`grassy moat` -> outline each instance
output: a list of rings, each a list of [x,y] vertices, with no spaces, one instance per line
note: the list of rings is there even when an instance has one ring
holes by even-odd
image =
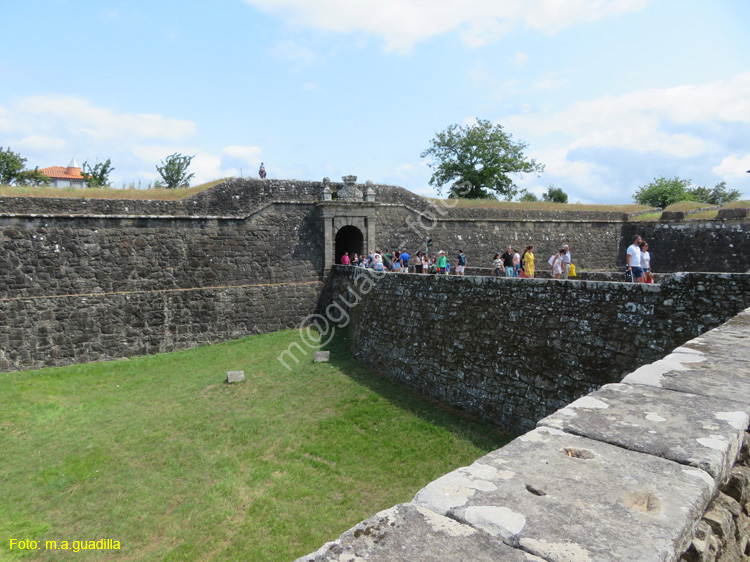
[[[380,510],[408,500],[428,482],[501,446],[512,437],[490,425],[459,417],[383,378],[351,358],[343,335],[330,344],[332,363],[313,363],[311,353],[289,371],[277,361],[277,355],[300,337],[292,330],[186,351],[148,357],[0,375],[0,443],[2,450],[0,509],[0,560],[235,561],[290,561],[313,550]],[[120,549],[73,551],[73,541],[103,540],[119,541]],[[223,383],[227,370],[245,370],[246,382],[233,385]],[[36,550],[10,550],[10,539],[40,541]],[[47,541],[57,541],[58,551],[44,550]],[[59,547],[68,540],[68,551]]]

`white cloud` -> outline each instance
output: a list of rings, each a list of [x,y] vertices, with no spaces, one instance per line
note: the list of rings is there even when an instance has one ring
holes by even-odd
[[[244,0],[249,4],[265,11],[277,14],[300,26],[309,26],[330,31],[348,33],[361,31],[383,38],[389,50],[408,50],[416,43],[433,36],[459,29],[466,44],[477,46],[508,33],[514,27],[521,26],[546,33],[554,33],[577,23],[594,21],[601,18],[641,10],[650,0],[527,0],[523,3],[516,0],[443,0],[437,3],[430,0],[319,0]]]
[[[261,147],[228,145],[217,153],[200,149],[192,144],[198,128],[192,121],[169,118],[161,115],[121,113],[94,105],[82,98],[53,95],[42,95],[14,99],[7,107],[0,106],[0,130],[3,134],[3,146],[7,145],[27,159],[27,165],[45,167],[55,165],[64,165],[74,156],[80,161],[102,161],[110,157],[115,170],[111,177],[115,185],[141,180],[151,182],[159,177],[155,167],[172,154],[195,155],[189,171],[195,174],[194,184],[239,174],[241,168],[245,174],[260,163]]]
[[[643,153],[654,152],[682,158],[698,155],[715,149],[721,138],[704,138],[702,134],[686,132],[684,126],[721,122],[750,123],[750,73],[744,73],[730,80],[696,85],[685,85],[672,88],[643,90],[574,103],[564,110],[551,114],[533,114],[512,116],[503,121],[513,133],[540,138],[562,134],[573,139],[569,148],[621,148]],[[682,126],[682,132],[677,132],[670,127],[676,124]]]
[[[117,113],[109,109],[95,106],[82,98],[56,95],[20,97],[12,102],[13,113],[22,114],[14,119],[17,129],[26,129],[30,131],[64,129],[71,133],[94,139],[161,139],[173,141],[180,141],[195,135],[196,127],[192,121],[169,119],[160,115],[146,114]]]
[[[721,163],[713,169],[713,172],[722,177],[725,181],[729,181],[743,179],[747,180],[748,178],[747,172],[750,171],[750,154],[741,157],[733,154],[723,159]]]
[[[530,155],[547,166],[542,179],[526,178],[518,183],[523,187],[533,188],[550,181],[572,191],[572,199],[580,198],[586,201],[622,201],[624,193],[630,194],[639,181],[646,181],[639,176],[659,170],[666,175],[685,175],[706,183],[712,182],[711,172],[728,181],[740,179],[750,167],[750,155],[737,156],[728,139],[736,138],[736,128],[745,129],[750,139],[750,73],[744,73],[727,80],[701,84],[682,85],[671,88],[641,90],[577,102],[559,111],[518,114],[502,119],[501,123],[517,137],[529,143],[533,151]],[[714,164],[723,157],[719,166]],[[731,130],[735,135],[725,134]]]

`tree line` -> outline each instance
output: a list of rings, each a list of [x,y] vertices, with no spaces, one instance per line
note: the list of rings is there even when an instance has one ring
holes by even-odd
[[[31,170],[26,168],[27,159],[9,148],[0,147],[0,185],[12,185],[41,186],[50,184],[50,178],[37,169]],[[188,187],[195,174],[187,172],[194,156],[188,156],[176,153],[169,156],[156,167],[161,179],[156,181],[154,188],[166,188],[170,189]],[[82,164],[82,175],[88,188],[107,187],[111,185],[109,176],[114,169],[109,158],[105,161],[95,163],[92,167],[87,161]]]

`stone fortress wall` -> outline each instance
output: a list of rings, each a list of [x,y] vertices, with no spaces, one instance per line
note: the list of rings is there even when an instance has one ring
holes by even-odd
[[[234,179],[180,201],[95,200],[34,198],[0,198],[0,371],[59,365],[168,351],[296,326],[317,307],[326,273],[326,249],[323,214],[318,204],[323,196],[324,182]],[[453,208],[437,205],[400,187],[377,185],[373,244],[384,248],[405,247],[414,252],[430,236],[433,250],[444,249],[451,254],[462,247],[469,255],[469,266],[489,265],[493,254],[509,242],[519,246],[534,242],[540,261],[564,242],[570,243],[576,264],[585,268],[611,268],[623,242],[622,232],[631,227],[622,213],[606,213]],[[698,253],[704,267],[697,267],[695,257],[679,249],[669,263],[673,268],[744,271],[738,260],[721,262],[723,269],[707,262],[720,252]],[[750,244],[747,221],[728,221],[712,237],[730,236],[739,258],[748,260]],[[657,265],[661,249],[670,244],[668,234],[652,246]],[[681,233],[676,248],[689,236]],[[330,183],[334,191],[343,184]]]
[[[323,242],[320,221],[314,201],[320,198],[320,184],[268,181],[249,189],[243,181],[233,181],[179,202],[0,198],[0,370],[7,371],[162,352],[293,327],[316,307],[323,283]]]

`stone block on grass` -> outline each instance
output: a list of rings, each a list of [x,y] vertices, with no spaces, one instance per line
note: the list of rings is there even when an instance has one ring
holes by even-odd
[[[330,358],[330,352],[328,351],[316,351],[314,354],[314,362],[329,362]]]
[[[227,371],[227,377],[226,382],[229,384],[245,381],[244,369],[239,371]]]

